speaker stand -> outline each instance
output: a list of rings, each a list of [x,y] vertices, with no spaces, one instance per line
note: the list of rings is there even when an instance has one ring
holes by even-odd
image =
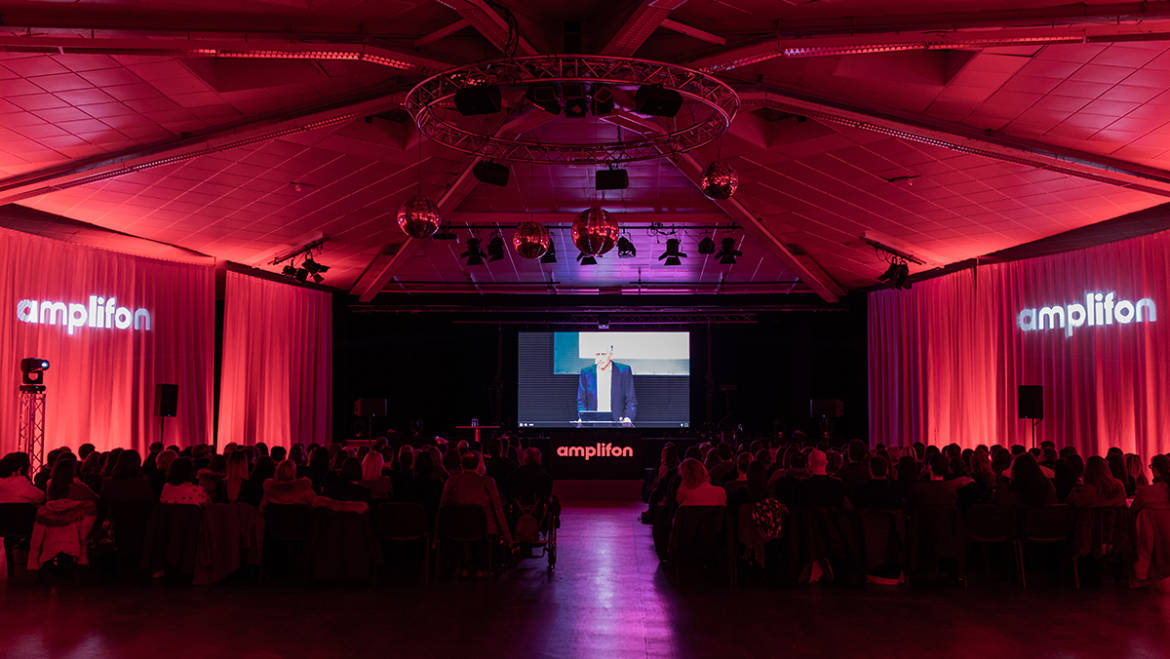
[[[159,425],[160,429],[159,436],[159,442],[164,444],[165,448],[165,424],[166,416],[159,416]]]
[[[1031,427],[1032,441],[1032,448],[1037,448],[1036,435],[1036,430],[1038,425],[1042,419],[1032,419]]]

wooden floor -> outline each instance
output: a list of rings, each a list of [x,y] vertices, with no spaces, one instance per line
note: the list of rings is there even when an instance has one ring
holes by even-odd
[[[409,586],[324,588],[240,583],[201,588],[166,586],[41,586],[15,583],[0,595],[0,654],[6,657],[146,657],[166,659],[189,657],[530,657],[839,657],[843,656],[890,657],[1170,657],[1170,591],[1130,591],[1107,585],[1076,593],[1069,587],[1049,586],[1024,592],[1008,583],[970,589],[904,590],[875,587],[852,591],[828,586],[784,590],[708,588],[679,592],[660,570],[650,544],[649,529],[636,521],[641,505],[588,503],[569,508],[564,512],[559,565],[550,579],[541,560],[529,560],[497,581],[445,582],[426,590]]]

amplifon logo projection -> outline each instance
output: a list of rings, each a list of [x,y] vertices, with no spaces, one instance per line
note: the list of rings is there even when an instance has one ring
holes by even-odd
[[[106,298],[90,294],[87,304],[54,301],[20,300],[17,304],[17,317],[19,321],[34,324],[65,326],[68,335],[72,336],[78,328],[86,327],[96,329],[141,330],[148,331],[152,328],[150,312],[144,308],[133,310],[126,307],[117,307],[115,297]]]
[[[593,446],[561,446],[557,448],[556,455],[560,457],[583,458],[586,462],[595,457],[618,458],[633,457],[633,448],[616,446],[609,443],[598,443]]]
[[[1115,292],[1103,293],[1086,292],[1084,304],[1078,303],[1022,309],[1017,316],[1017,325],[1023,331],[1034,331],[1063,329],[1067,338],[1078,328],[1118,324],[1125,325],[1133,323],[1156,322],[1156,303],[1150,298],[1142,298],[1135,302],[1128,300],[1115,300]]]

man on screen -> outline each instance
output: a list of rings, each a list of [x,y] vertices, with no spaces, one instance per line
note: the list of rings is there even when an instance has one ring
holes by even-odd
[[[578,414],[588,411],[611,412],[613,421],[627,426],[632,425],[636,412],[637,402],[634,390],[632,370],[629,365],[613,362],[613,345],[608,351],[595,353],[595,364],[582,369],[580,373],[577,396],[577,406]]]

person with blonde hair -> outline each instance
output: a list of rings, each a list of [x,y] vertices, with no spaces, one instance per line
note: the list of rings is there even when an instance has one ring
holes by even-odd
[[[244,488],[249,476],[249,462],[247,454],[241,450],[236,450],[228,453],[226,473],[224,479],[224,490],[227,502],[234,503],[239,501],[241,492]]]
[[[264,493],[260,505],[261,509],[268,504],[312,505],[316,499],[312,479],[305,477],[297,478],[297,465],[291,460],[285,459],[277,467],[275,477],[266,480],[263,484]]]
[[[378,500],[390,500],[393,489],[392,479],[383,474],[385,462],[382,452],[370,451],[364,457],[361,462],[361,478],[359,484],[369,490],[371,499]]]
[[[676,500],[679,506],[721,506],[726,505],[727,497],[725,489],[710,484],[708,472],[700,460],[693,458],[689,458],[682,461],[679,467],[681,481],[676,494]]]

